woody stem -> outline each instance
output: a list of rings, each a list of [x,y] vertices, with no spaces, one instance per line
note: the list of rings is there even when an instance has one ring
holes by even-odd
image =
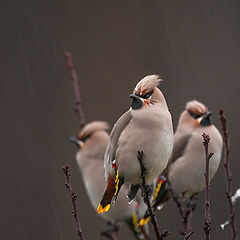
[[[150,187],[146,184],[145,175],[146,177],[146,169],[143,164],[142,160],[144,155],[143,151],[138,151],[138,153],[137,158],[140,164],[141,172],[142,183],[140,187],[142,192],[142,196],[144,201],[148,208],[149,215],[157,238],[157,240],[161,240],[168,236],[169,235],[169,231],[165,230],[160,233],[160,232],[156,217],[152,208],[152,207],[151,203],[149,199],[149,195],[151,191]]]

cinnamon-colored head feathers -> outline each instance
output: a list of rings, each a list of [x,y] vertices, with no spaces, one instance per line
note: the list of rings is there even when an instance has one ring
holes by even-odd
[[[194,101],[190,101],[186,103],[186,110],[190,110],[191,111],[197,115],[201,115],[209,110],[208,109],[203,103],[202,103],[196,100],[192,100]]]
[[[140,81],[139,81],[134,90],[133,93],[142,96],[140,95],[144,95],[149,92],[153,90],[154,90],[154,88],[158,86],[161,81],[163,81],[164,80],[160,79],[158,75],[149,75],[145,77]]]
[[[83,129],[79,132],[78,137],[80,140],[89,135],[92,134],[97,131],[104,130],[108,130],[109,128],[109,124],[107,122],[101,121],[95,121],[91,122],[85,125]]]

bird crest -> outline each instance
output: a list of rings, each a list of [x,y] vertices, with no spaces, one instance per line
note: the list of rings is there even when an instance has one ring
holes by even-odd
[[[186,106],[186,110],[190,111],[197,115],[201,115],[208,111],[208,108],[202,103],[196,100],[191,101],[187,102]]]
[[[152,91],[156,87],[158,86],[161,81],[163,81],[164,80],[160,79],[158,75],[149,75],[145,77],[140,81],[138,82],[133,92],[133,93],[137,95],[142,96]]]
[[[102,129],[102,131],[110,129],[109,128],[109,126],[107,122],[101,121],[93,121],[93,122],[86,124],[83,129],[79,132],[78,137],[80,140],[85,138],[85,137],[89,136],[95,132],[97,131],[101,131]]]

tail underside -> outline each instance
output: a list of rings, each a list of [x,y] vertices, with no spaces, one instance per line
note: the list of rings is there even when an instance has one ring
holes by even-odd
[[[139,223],[138,217],[137,217],[136,213],[133,213],[132,216],[124,220],[126,221],[126,222],[129,226],[133,233],[136,238],[136,239],[141,240],[139,239],[144,239],[144,235],[141,230]]]
[[[161,207],[165,202],[169,200],[170,196],[167,186],[167,182],[165,177],[163,176],[159,176],[156,182],[156,186],[154,195],[153,196],[152,202],[152,206],[155,210],[157,207]]]
[[[169,190],[168,192],[166,178],[163,176],[159,176],[155,184],[155,189],[154,194],[152,200],[152,206],[154,210],[154,211],[159,208],[161,209],[166,202],[167,202],[170,197]],[[149,214],[147,210],[145,214],[139,221],[139,224],[141,227],[145,225],[149,220]]]
[[[114,177],[110,175],[108,176],[107,185],[104,194],[100,203],[97,209],[98,214],[99,213],[102,213],[107,212],[110,208],[111,202],[115,203],[116,200],[121,187],[124,182],[124,181],[123,177],[119,176],[119,174],[118,170],[116,170],[116,174],[115,177]]]

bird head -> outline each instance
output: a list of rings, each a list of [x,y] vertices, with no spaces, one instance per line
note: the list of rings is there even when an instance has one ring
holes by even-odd
[[[160,90],[157,87],[162,79],[160,79],[158,75],[150,75],[143,78],[143,79],[138,82],[133,92],[130,96],[132,99],[131,107],[134,111],[135,110],[143,108],[148,107],[155,104],[161,104],[165,107],[167,108],[167,105],[164,97]]]
[[[95,140],[96,140],[99,142],[101,142],[97,140],[103,138],[106,136],[106,130],[109,129],[109,126],[107,122],[101,121],[94,121],[85,125],[83,129],[81,130],[80,131],[77,137],[70,137],[70,142],[75,143],[79,150],[82,150],[88,145]]]
[[[204,104],[198,101],[194,100],[192,101],[187,102],[185,111],[184,112],[184,117],[190,124],[198,127],[199,126],[205,127],[211,125],[211,121],[210,117],[212,114]]]

